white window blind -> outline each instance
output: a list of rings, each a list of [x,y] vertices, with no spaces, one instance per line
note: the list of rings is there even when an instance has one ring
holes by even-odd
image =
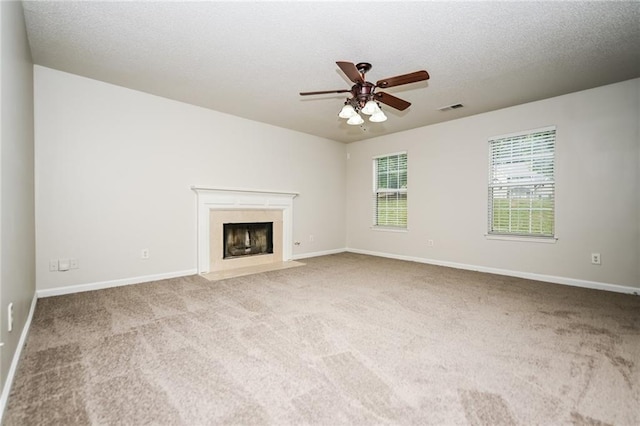
[[[373,204],[373,216],[374,226],[386,227],[403,228],[407,228],[407,152],[375,157],[373,160],[374,179]]]
[[[489,234],[544,237],[553,237],[555,233],[555,182],[554,178],[555,158],[555,126],[512,135],[498,137],[489,139],[490,166],[488,190],[489,198],[488,202]]]

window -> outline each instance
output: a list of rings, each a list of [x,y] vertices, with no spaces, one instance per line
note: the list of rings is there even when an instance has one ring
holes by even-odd
[[[398,228],[407,228],[407,152],[376,157],[373,159],[374,181],[373,205],[374,211],[374,226]]]
[[[489,140],[490,161],[489,182],[488,186],[489,234],[535,237],[554,237],[555,195],[554,167],[555,147],[555,126],[517,134],[493,138]]]

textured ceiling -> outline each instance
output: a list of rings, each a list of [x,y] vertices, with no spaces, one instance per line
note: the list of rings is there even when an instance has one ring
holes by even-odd
[[[640,77],[640,2],[297,2],[59,2],[37,1],[23,3],[33,60],[37,64],[266,123],[344,142],[356,141],[607,84]],[[345,94],[299,97],[299,91],[347,89],[352,85],[334,63],[339,60],[374,64],[366,79],[372,81],[422,69],[429,71],[431,80],[383,90],[412,103],[403,113],[383,105],[388,121],[351,127],[337,117]],[[457,103],[464,103],[464,108],[442,112],[436,108]]]

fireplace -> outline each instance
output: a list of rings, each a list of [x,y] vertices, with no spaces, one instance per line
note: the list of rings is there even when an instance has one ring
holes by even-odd
[[[191,188],[197,193],[198,218],[197,222],[198,262],[198,273],[202,274],[289,261],[292,259],[293,239],[293,199],[298,193],[195,187]],[[259,255],[247,255],[229,259],[225,258],[223,225],[233,223],[253,224],[272,222],[272,252]],[[244,244],[244,249],[253,244]],[[246,242],[246,231],[243,241]]]
[[[273,253],[273,222],[260,222],[256,223],[223,223],[223,259],[231,259],[241,257],[268,254]]]

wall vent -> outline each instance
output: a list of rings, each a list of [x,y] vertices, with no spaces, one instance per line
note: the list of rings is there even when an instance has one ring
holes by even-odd
[[[459,103],[456,103],[458,104],[454,104],[445,106],[438,108],[437,109],[437,110],[442,111],[447,111],[455,109],[458,109],[463,107],[463,104]]]

